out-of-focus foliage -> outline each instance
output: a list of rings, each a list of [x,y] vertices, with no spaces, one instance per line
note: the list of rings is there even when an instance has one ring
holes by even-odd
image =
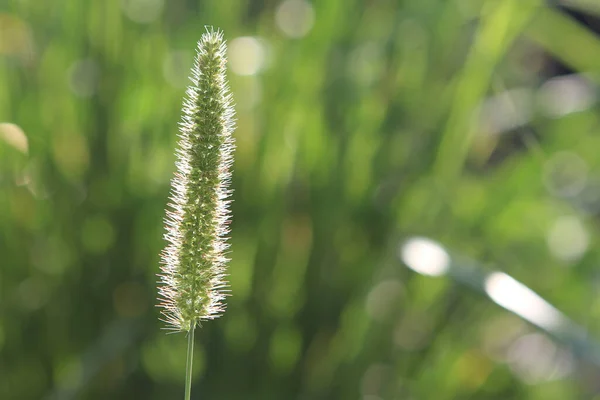
[[[282,1],[116,0],[1,0],[0,13],[0,399],[169,399],[183,396],[185,337],[165,334],[155,305],[159,250],[164,246],[162,222],[174,160],[177,122],[195,44],[207,24],[222,28],[229,42],[230,76],[238,117],[230,275],[232,293],[225,316],[197,331],[194,396],[203,399],[524,399],[557,400],[599,398],[598,368],[578,361],[565,348],[481,296],[444,277],[422,277],[404,267],[397,257],[398,242],[415,234],[433,237],[458,254],[505,272],[526,284],[588,330],[591,338],[600,338],[599,254],[600,170],[600,114],[597,100],[600,69],[599,10],[594,1],[571,0],[550,6],[540,0],[288,0]]]

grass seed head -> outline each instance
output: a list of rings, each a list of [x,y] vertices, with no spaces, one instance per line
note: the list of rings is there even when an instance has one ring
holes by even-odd
[[[165,220],[167,246],[161,254],[161,268],[159,292],[160,306],[169,328],[178,331],[189,331],[198,322],[219,317],[225,310],[226,281],[225,274],[228,226],[230,218],[229,203],[232,156],[235,145],[232,135],[234,128],[234,112],[226,78],[226,46],[222,32],[208,28],[198,43],[196,55],[190,77],[192,84],[188,87],[183,105],[183,116],[180,124],[175,175],[171,182],[171,193]]]

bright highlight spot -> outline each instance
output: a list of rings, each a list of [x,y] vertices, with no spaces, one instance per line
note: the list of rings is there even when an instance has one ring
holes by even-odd
[[[0,12],[0,55],[15,56],[20,57],[22,61],[31,61],[34,54],[34,44],[32,31],[30,26],[23,20],[11,14]]]
[[[494,272],[487,277],[485,283],[485,291],[492,300],[502,307],[518,315],[533,324],[548,331],[555,331],[566,324],[565,319],[560,312],[527,287],[506,274],[499,272]]]
[[[18,126],[14,124],[10,123],[0,123],[0,139],[24,154],[28,154],[28,141],[27,137],[22,129]]]
[[[367,86],[374,82],[383,75],[382,68],[383,63],[382,60],[384,53],[382,47],[375,43],[367,43],[358,47],[351,53],[349,63],[349,72],[351,77],[358,82]]]
[[[275,19],[277,25],[282,32],[289,37],[294,38],[300,38],[306,35],[311,29],[314,23],[315,15],[312,5],[306,1],[302,0],[286,0],[281,3],[276,12]]]
[[[245,76],[254,75],[259,72],[263,68],[265,61],[265,56],[266,52],[263,44],[256,37],[239,37],[230,41],[228,53],[230,69],[236,74]]]
[[[124,14],[133,21],[139,23],[150,23],[157,19],[162,12],[164,5],[164,0],[121,0],[121,7]]]
[[[90,59],[83,59],[72,64],[68,72],[69,85],[73,93],[79,97],[85,98],[93,96],[96,91],[100,73],[99,67],[96,62]]]
[[[575,261],[582,257],[587,250],[589,245],[589,235],[586,229],[580,220],[573,216],[563,216],[556,220],[549,231],[547,237],[547,243],[550,250],[556,258],[566,261]]]
[[[408,267],[417,272],[425,275],[436,276],[444,275],[449,270],[450,264],[450,258],[446,250],[437,243],[427,238],[416,237],[408,240],[404,244],[400,250],[400,256],[402,260]]]
[[[545,336],[539,333],[533,333],[521,337],[514,342],[508,350],[507,361],[511,369],[517,377],[529,384],[537,384],[544,381],[550,381],[564,378],[572,373],[574,365],[573,356],[568,352],[556,346],[557,345]]]
[[[511,131],[530,122],[533,112],[533,103],[532,94],[529,89],[512,89],[486,99],[481,106],[480,115],[481,121],[485,129],[491,134],[499,134]]]
[[[567,115],[571,113],[583,111],[591,107],[596,101],[596,97],[595,90],[587,80],[578,75],[571,75],[553,78],[549,80],[540,88],[539,99],[542,110],[550,117],[559,117]]]

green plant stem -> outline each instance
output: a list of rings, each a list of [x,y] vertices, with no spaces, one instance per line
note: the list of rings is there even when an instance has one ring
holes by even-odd
[[[195,323],[193,323],[189,332],[188,333],[187,359],[186,362],[186,379],[185,396],[184,400],[191,400],[191,385],[192,377],[193,355],[194,335],[195,327]]]

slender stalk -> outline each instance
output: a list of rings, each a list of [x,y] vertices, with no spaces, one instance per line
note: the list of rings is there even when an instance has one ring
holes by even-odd
[[[191,386],[192,376],[193,356],[194,334],[195,328],[195,324],[196,323],[192,324],[188,334],[187,358],[186,365],[186,377],[185,396],[184,400],[191,400]]]

